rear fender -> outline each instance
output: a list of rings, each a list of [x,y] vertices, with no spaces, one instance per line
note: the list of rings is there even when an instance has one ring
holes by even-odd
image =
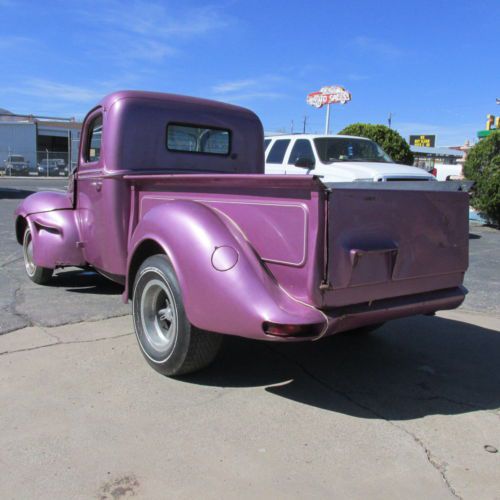
[[[145,213],[133,233],[129,246],[127,289],[131,291],[133,278],[130,274],[130,265],[138,248],[146,241],[153,241],[163,249],[173,267],[179,282],[187,316],[192,324],[204,330],[255,338],[268,338],[262,330],[265,321],[283,324],[326,324],[325,316],[314,308],[292,298],[281,288],[262,262],[243,233],[230,218],[215,209],[194,201],[171,200],[156,206]]]

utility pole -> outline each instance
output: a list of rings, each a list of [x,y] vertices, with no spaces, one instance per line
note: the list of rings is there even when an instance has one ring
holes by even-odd
[[[295,133],[294,132],[294,121],[292,118],[291,123],[291,134]]]
[[[305,135],[306,131],[307,117],[308,116],[304,115],[303,124],[303,132]]]
[[[392,122],[392,112],[389,112],[388,119],[388,127],[391,128]]]

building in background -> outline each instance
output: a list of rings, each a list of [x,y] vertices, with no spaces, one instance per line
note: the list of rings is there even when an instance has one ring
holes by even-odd
[[[30,175],[65,175],[76,165],[81,129],[81,123],[72,118],[39,117],[32,115],[18,115],[0,108],[0,169],[5,170],[11,159],[21,157],[28,166]]]
[[[410,146],[410,148],[414,155],[414,166],[420,167],[430,172],[435,168],[442,165],[451,165],[462,164],[465,155],[464,151],[455,148],[437,147],[432,147]]]
[[[409,140],[410,148],[414,155],[414,165],[427,171],[432,173],[439,180],[447,180],[463,177],[463,164],[465,160],[467,152],[470,147],[468,140],[463,146],[441,147],[436,147],[436,135],[429,135],[422,134],[418,135],[410,135]]]

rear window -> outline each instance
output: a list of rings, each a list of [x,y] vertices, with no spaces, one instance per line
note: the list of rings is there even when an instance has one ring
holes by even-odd
[[[267,163],[276,163],[278,164],[283,162],[284,156],[291,140],[287,139],[276,140],[271,149],[267,158]]]
[[[172,151],[220,155],[228,155],[230,151],[230,141],[231,135],[229,130],[195,125],[177,124],[169,124],[167,127],[167,150]]]

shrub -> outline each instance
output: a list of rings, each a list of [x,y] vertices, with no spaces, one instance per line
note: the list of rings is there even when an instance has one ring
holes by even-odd
[[[495,131],[477,144],[469,151],[464,167],[464,174],[466,178],[475,181],[471,201],[471,205],[484,215],[490,222],[496,225],[500,225],[500,131]]]
[[[385,152],[389,154],[394,161],[401,164],[413,165],[414,158],[409,146],[403,137],[396,131],[384,125],[379,125],[360,123],[356,123],[348,126],[339,132],[340,135],[349,135],[365,137],[375,141]]]

